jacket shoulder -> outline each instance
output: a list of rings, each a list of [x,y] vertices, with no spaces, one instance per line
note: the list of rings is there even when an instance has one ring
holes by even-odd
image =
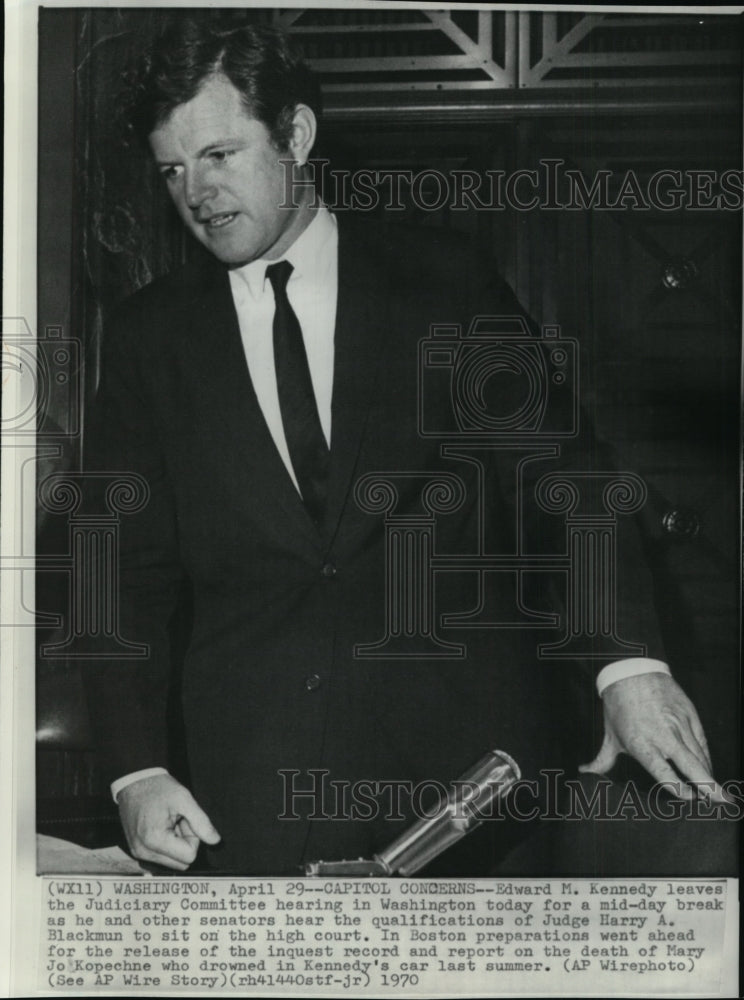
[[[372,252],[377,252],[387,263],[391,271],[399,272],[409,278],[419,273],[428,274],[432,277],[467,271],[478,256],[473,240],[466,234],[452,230],[360,217],[356,215],[343,215],[338,219],[341,232],[346,231],[352,239],[364,244]]]
[[[526,312],[502,274],[495,259],[469,234],[449,229],[411,225],[341,217],[341,232],[345,226],[352,239],[361,240],[389,274],[390,287],[407,297],[420,296],[427,302],[460,302],[468,309],[496,314],[524,316],[532,324]]]
[[[134,292],[115,307],[106,324],[107,329],[115,331],[117,336],[150,342],[159,340],[182,327],[186,320],[193,319],[203,313],[206,318],[214,307],[215,298],[230,288],[226,270],[201,254],[197,259],[177,267]]]

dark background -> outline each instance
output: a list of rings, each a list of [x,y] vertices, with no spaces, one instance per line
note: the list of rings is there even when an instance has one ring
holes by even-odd
[[[643,518],[647,550],[657,578],[657,604],[672,669],[700,710],[720,781],[737,775],[739,744],[739,517],[741,212],[721,210],[568,210],[424,212],[411,205],[392,219],[469,231],[494,256],[524,305],[540,323],[560,323],[563,334],[580,339],[583,402],[601,434],[616,446],[620,467],[640,473],[650,490]],[[642,180],[660,169],[721,171],[742,168],[741,93],[742,23],[740,16],[587,15],[458,11],[443,28],[420,11],[223,11],[233,21],[277,19],[294,31],[324,80],[326,110],[318,149],[337,168],[535,169],[540,159],[559,158],[591,179],[599,169],[611,170],[615,187],[628,169]],[[80,433],[54,436],[68,425],[72,395],[53,394],[38,441],[63,444],[40,468],[40,480],[51,471],[79,468],[85,444],[85,411],[97,384],[100,345],[107,318],[125,296],[194,252],[144,154],[123,129],[123,74],[172,9],[40,10],[38,328],[58,327],[81,343],[83,364],[68,374],[83,398]],[[112,808],[97,776],[79,678],[63,656],[39,656],[37,697],[39,726],[37,782],[39,829],[85,843],[112,842],[117,835]],[[36,606],[66,616],[66,575],[42,567]],[[66,518],[39,511],[40,554],[68,552]],[[174,712],[174,753],[178,770],[178,717]],[[481,69],[485,57],[500,73]]]

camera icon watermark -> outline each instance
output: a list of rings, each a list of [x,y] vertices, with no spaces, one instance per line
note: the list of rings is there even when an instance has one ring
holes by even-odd
[[[609,659],[645,655],[645,645],[623,639],[618,614],[617,516],[635,513],[646,499],[645,485],[636,474],[586,466],[596,454],[592,437],[579,443],[579,414],[579,341],[562,335],[558,325],[545,325],[538,333],[522,315],[476,315],[465,329],[461,324],[433,324],[417,350],[417,431],[421,438],[439,440],[441,459],[459,462],[464,472],[383,470],[360,478],[355,489],[356,504],[367,513],[383,513],[386,544],[384,631],[379,641],[355,644],[354,656],[400,659],[442,657],[457,659],[467,656],[467,646],[446,636],[442,629],[552,629],[561,632],[558,641],[537,644],[538,659]],[[475,535],[461,552],[443,550],[437,536],[439,509],[426,502],[442,476],[457,482],[458,508],[468,506]],[[445,611],[435,608],[437,574],[459,574],[472,595],[466,608]],[[564,591],[563,600],[535,603],[529,589],[549,576],[552,588]],[[560,458],[565,467],[564,445],[578,468],[554,472],[550,465]],[[399,503],[415,484],[421,497],[413,507]]]
[[[42,437],[44,441],[76,437],[80,432],[82,403],[82,382],[81,378],[82,346],[77,338],[65,337],[61,326],[47,326],[37,338],[24,317],[5,317],[3,321],[2,362],[2,377],[3,395],[11,401],[4,404],[0,428],[3,436],[25,438]]]
[[[459,324],[432,325],[429,338],[419,344],[419,433],[425,437],[463,437],[501,441],[536,437],[569,438],[577,435],[579,422],[578,401],[579,377],[577,340],[561,337],[559,326],[544,326],[539,337],[533,336],[523,317],[475,316],[465,333]],[[443,394],[451,398],[451,408],[444,414],[440,405]]]

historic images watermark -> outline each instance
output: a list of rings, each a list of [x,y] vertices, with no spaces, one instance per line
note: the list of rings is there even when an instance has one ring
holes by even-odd
[[[369,212],[373,211],[402,212],[411,207],[425,212],[474,210],[491,212],[509,209],[521,212],[536,210],[584,211],[651,211],[672,212],[682,210],[740,211],[744,205],[744,171],[734,168],[721,171],[663,168],[645,176],[632,169],[621,172],[601,168],[590,175],[569,165],[562,158],[543,158],[533,167],[508,171],[496,169],[455,169],[444,171],[434,168],[419,170],[396,168],[351,170],[332,168],[328,159],[317,158],[301,166],[292,160],[282,160],[285,173],[284,209],[298,208],[301,201],[311,192],[313,208],[325,205],[334,212],[346,211]]]
[[[642,789],[632,780],[624,784],[619,794],[611,794],[617,787],[611,779],[601,778],[590,791],[578,778],[568,778],[561,769],[542,769],[536,779],[520,778],[510,786],[508,794],[487,796],[485,808],[482,787],[477,783],[460,779],[448,784],[432,779],[416,782],[403,779],[358,779],[354,781],[331,777],[331,772],[324,768],[301,770],[288,768],[278,770],[282,796],[281,820],[296,820],[369,822],[380,819],[399,821],[412,817],[418,820],[430,820],[448,813],[454,823],[475,818],[478,822],[511,820],[524,823],[539,820],[572,821],[636,821],[721,820],[740,821],[744,815],[744,782],[734,779],[723,784],[726,799],[714,801],[715,783],[696,783],[694,795],[688,783],[656,782],[648,789]]]
[[[353,651],[358,658],[464,658],[467,644],[442,637],[441,629],[518,627],[563,629],[556,642],[539,644],[540,659],[605,658],[645,655],[645,647],[618,634],[616,540],[619,517],[637,512],[646,501],[646,485],[631,471],[563,472],[543,475],[531,497],[546,514],[564,516],[566,542],[563,557],[524,549],[518,527],[511,551],[490,552],[482,539],[476,553],[439,552],[436,543],[436,519],[467,502],[477,503],[483,519],[488,503],[484,488],[488,449],[514,455],[518,507],[525,501],[524,481],[535,461],[560,457],[562,444],[579,434],[579,342],[547,324],[535,338],[520,317],[479,316],[466,329],[434,322],[418,353],[418,430],[422,437],[440,439],[443,465],[438,473],[391,470],[369,473],[357,482],[353,499],[364,512],[385,516],[387,590],[383,636],[360,638]],[[75,655],[107,659],[147,656],[147,648],[120,636],[118,598],[118,518],[137,512],[148,500],[148,486],[139,477],[113,471],[106,483],[72,471],[45,475],[33,483],[39,460],[58,457],[64,441],[79,436],[82,412],[80,369],[82,345],[56,327],[46,328],[35,346],[24,320],[5,320],[2,381],[19,380],[17,411],[3,418],[2,437],[30,450],[22,478],[32,486],[40,516],[69,514],[70,556],[35,562],[36,571],[68,571],[70,599],[63,637],[41,647],[41,658]],[[315,202],[337,211],[400,211],[412,206],[424,211],[497,210],[740,210],[744,204],[744,172],[660,169],[650,175],[600,170],[589,176],[558,158],[539,160],[534,168],[515,170],[331,170],[328,159],[311,160],[303,166],[285,161],[285,206],[290,209],[311,187]],[[521,597],[525,573],[564,572],[567,600],[562,622],[529,608]],[[434,577],[440,571],[476,573],[479,605],[468,612],[436,611]],[[488,595],[498,574],[514,576],[517,607],[498,616]],[[521,385],[516,406],[507,412],[495,406],[489,384],[505,375]],[[423,514],[408,517],[398,504],[402,486],[409,493],[412,479],[419,481]],[[482,489],[477,497],[467,496],[464,480],[447,466],[449,459],[471,464]],[[60,626],[42,611],[7,624]],[[32,569],[34,560],[19,553],[10,571]],[[450,397],[448,413],[429,405],[439,392]],[[102,506],[96,513],[88,505],[87,496],[99,496]]]

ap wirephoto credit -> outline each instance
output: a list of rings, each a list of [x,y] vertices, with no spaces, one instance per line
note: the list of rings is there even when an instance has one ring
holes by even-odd
[[[14,3],[8,37],[23,41],[6,116],[6,286],[3,316],[3,690],[13,766],[5,771],[9,868],[8,995],[141,995],[548,996],[677,995],[737,996],[738,834],[743,808],[739,698],[742,241],[742,15],[734,9],[464,5],[434,9],[411,3],[312,5],[50,5]]]

